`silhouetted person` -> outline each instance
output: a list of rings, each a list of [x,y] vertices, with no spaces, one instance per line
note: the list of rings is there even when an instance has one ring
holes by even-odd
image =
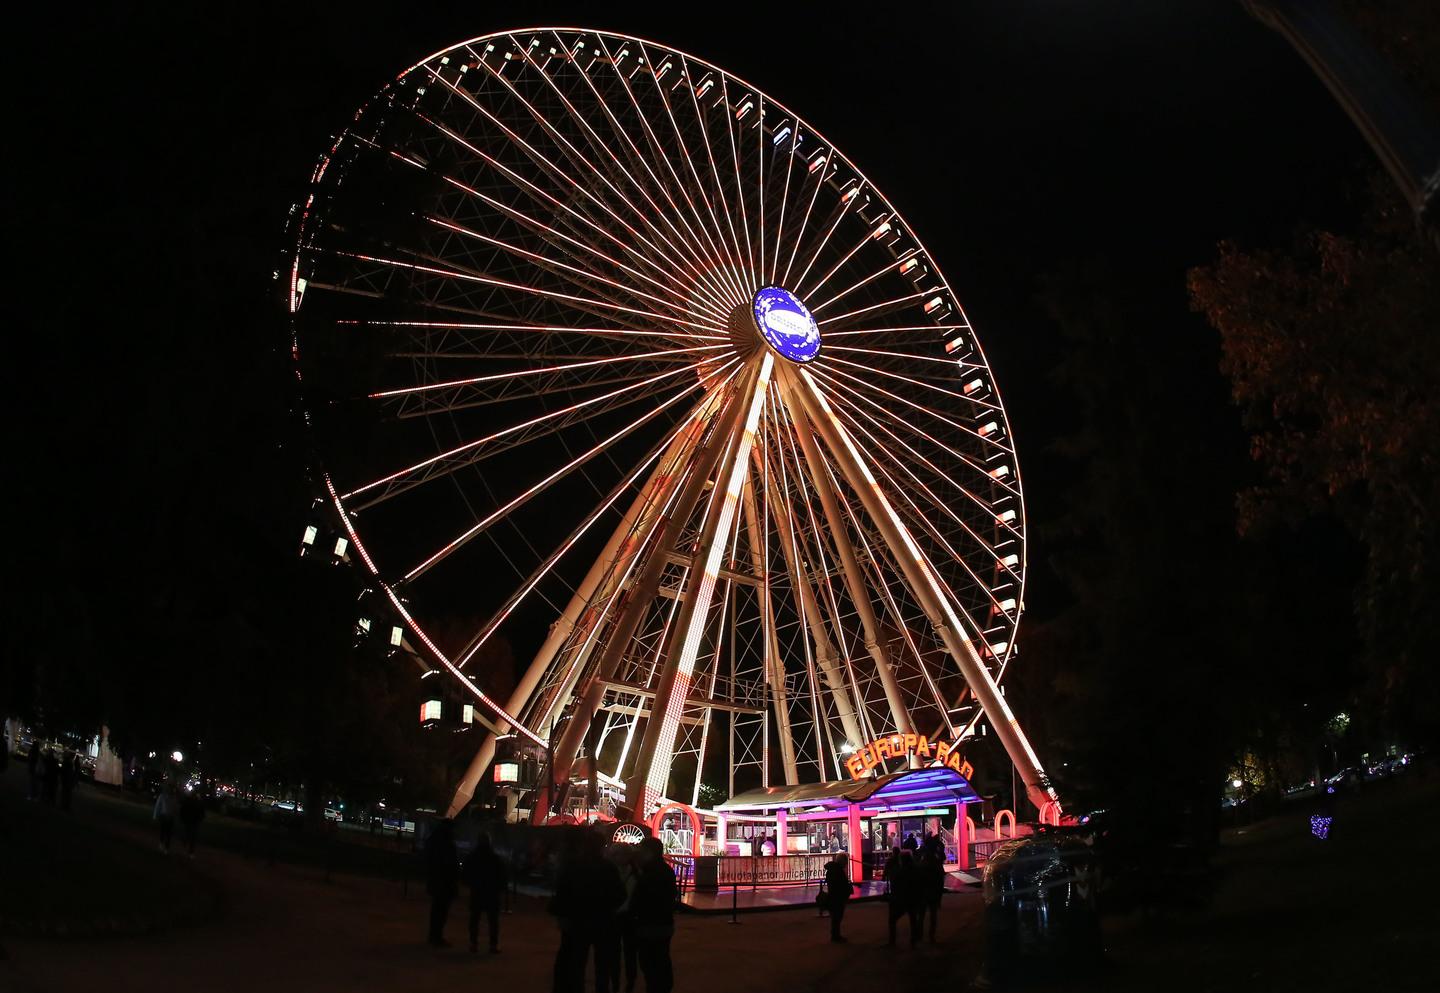
[[[445,947],[449,944],[442,937],[450,906],[458,890],[459,862],[453,835],[453,822],[447,818],[436,822],[426,842],[424,851],[427,891],[431,898],[428,941],[433,947]]]
[[[918,916],[921,930],[928,931],[928,941],[935,944],[939,910],[945,889],[946,876],[943,862],[932,845],[922,852],[916,871]]]
[[[906,835],[901,847],[906,850],[913,852],[919,848],[918,843],[913,832],[911,832]]]
[[[639,844],[635,891],[632,903],[639,969],[645,980],[645,993],[670,993],[674,984],[671,944],[674,932],[674,908],[678,893],[672,868],[664,859],[662,843],[657,839],[647,838]]]
[[[79,775],[77,754],[73,751],[67,751],[60,765],[59,772],[59,793],[61,809],[66,811],[70,810],[72,794]]]
[[[910,916],[915,886],[915,878],[911,850],[893,849],[884,869],[884,878],[887,884],[887,907],[888,944],[895,945],[898,920]]]
[[[494,851],[489,836],[483,832],[478,836],[474,850],[466,860],[461,874],[470,891],[469,936],[471,953],[478,951],[478,927],[482,914],[487,918],[489,951],[493,955],[499,952],[501,897],[506,884],[506,869],[503,862]]]
[[[168,855],[170,850],[174,827],[179,805],[173,784],[162,787],[153,809],[153,817],[159,829],[159,845],[162,852]]]
[[[825,904],[830,914],[831,941],[835,943],[843,943],[847,941],[840,932],[845,912],[852,895],[852,886],[848,873],[848,858],[845,853],[841,854],[826,864],[825,873],[826,900]]]
[[[40,744],[38,740],[32,739],[27,757],[28,775],[28,785],[27,798],[31,800],[39,800],[40,792],[39,784],[40,780]]]
[[[54,806],[56,802],[60,773],[60,763],[53,748],[47,748],[41,758],[41,792],[43,801]]]
[[[616,868],[627,896],[616,913],[610,956],[610,982],[612,989],[633,993],[638,975],[638,947],[633,903],[638,881],[638,861],[640,853],[636,845],[612,843],[605,849],[605,856]],[[622,964],[624,981],[622,986]]]
[[[202,797],[195,791],[187,791],[180,798],[178,816],[182,831],[182,838],[188,857],[194,857],[199,827],[205,816],[205,809]]]
[[[603,841],[592,830],[582,831],[574,848],[564,860],[556,876],[555,892],[548,909],[558,918],[561,938],[554,965],[553,988],[557,993],[581,993],[591,948],[596,951],[595,983],[598,993],[609,993],[611,968],[606,940],[614,926],[614,916],[625,900],[625,890],[616,868],[603,858]]]

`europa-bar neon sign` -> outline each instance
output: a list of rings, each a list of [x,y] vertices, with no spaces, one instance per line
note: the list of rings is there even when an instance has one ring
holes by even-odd
[[[953,770],[968,780],[973,773],[973,766],[962,758],[960,742],[930,741],[926,735],[898,732],[874,740],[856,749],[845,761],[846,769],[854,780],[864,779],[884,759],[908,758],[912,753],[918,758]]]

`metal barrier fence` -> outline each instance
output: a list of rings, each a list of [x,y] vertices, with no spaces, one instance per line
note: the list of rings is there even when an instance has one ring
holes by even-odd
[[[720,887],[801,884],[818,881],[824,878],[826,864],[838,857],[846,859],[845,853],[830,853],[777,856],[721,856],[701,857],[715,862],[714,883]],[[671,866],[682,893],[694,886],[696,867],[696,856],[666,854],[665,858]]]

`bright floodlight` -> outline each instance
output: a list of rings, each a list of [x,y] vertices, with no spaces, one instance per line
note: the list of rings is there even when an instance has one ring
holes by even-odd
[[[665,798],[694,799],[701,769],[727,767],[730,787],[844,779],[847,750],[895,733],[966,741],[986,718],[1045,817],[1058,812],[1042,767],[1000,692],[1023,610],[1026,520],[1010,421],[976,334],[915,228],[827,137],[753,85],[699,58],[638,38],[581,29],[528,29],[479,37],[437,53],[391,79],[320,155],[294,222],[283,304],[292,322],[294,359],[319,457],[316,468],[342,554],[388,602],[407,639],[471,706],[487,734],[451,805],[458,812],[495,758],[495,731],[541,755],[554,785],[593,778],[643,819]],[[544,639],[513,689],[493,683],[495,644],[529,644]],[[424,623],[464,602],[484,611],[469,630]],[[923,135],[893,140],[923,155]]]
[[[176,750],[171,753],[172,760],[178,763],[183,762],[184,758],[183,754],[180,750]]]

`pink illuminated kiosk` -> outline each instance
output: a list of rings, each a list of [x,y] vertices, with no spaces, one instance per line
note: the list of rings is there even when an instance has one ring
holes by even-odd
[[[332,536],[307,535],[370,576],[369,612],[391,619],[396,648],[433,672],[474,721],[476,752],[449,809],[462,811],[497,758],[525,757],[536,777],[506,790],[516,816],[655,822],[672,847],[740,853],[768,841],[786,855],[844,846],[858,859],[862,826],[881,845],[887,820],[934,818],[976,799],[962,752],[984,721],[1005,748],[1041,821],[1058,821],[1058,799],[998,685],[1013,662],[1024,591],[1025,512],[1011,426],[979,342],[937,263],[889,201],[825,136],[755,87],[698,58],[637,38],[574,28],[535,28],[470,39],[406,69],[360,109],[316,164],[308,197],[294,208],[293,250],[279,274],[293,329],[293,356]],[[896,133],[906,154],[924,153],[930,134]]]

